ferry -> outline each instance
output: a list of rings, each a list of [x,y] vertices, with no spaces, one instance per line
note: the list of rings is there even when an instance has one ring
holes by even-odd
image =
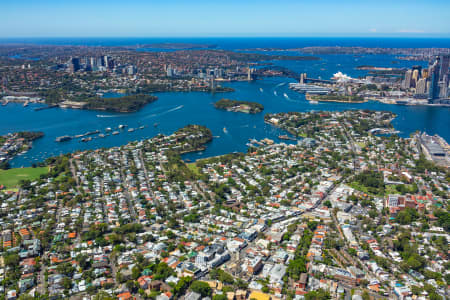
[[[113,133],[112,131],[112,135],[118,135],[120,133],[118,131],[114,131]]]
[[[69,141],[73,138],[71,136],[67,136],[68,135],[64,136],[61,136],[56,138],[55,141],[58,142],[62,142]]]

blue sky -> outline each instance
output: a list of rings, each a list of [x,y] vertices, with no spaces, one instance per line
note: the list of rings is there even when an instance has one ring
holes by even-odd
[[[254,36],[421,36],[450,37],[450,0],[430,0],[426,1],[412,0],[288,0],[224,0],[220,1],[210,0],[89,0],[0,0],[0,37],[137,37]]]

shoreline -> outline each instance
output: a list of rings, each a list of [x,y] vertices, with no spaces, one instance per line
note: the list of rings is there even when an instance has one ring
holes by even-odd
[[[305,95],[306,100],[310,101],[309,102],[313,101],[322,102],[333,102],[340,103],[355,104],[359,104],[368,102],[367,98],[362,101],[347,101],[335,99],[314,99],[309,95]]]

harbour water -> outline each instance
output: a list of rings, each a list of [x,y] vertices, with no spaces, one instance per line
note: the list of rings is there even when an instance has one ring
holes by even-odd
[[[188,124],[201,124],[211,129],[215,137],[205,150],[199,153],[190,153],[183,157],[192,160],[238,151],[246,151],[249,139],[269,138],[279,142],[293,142],[278,139],[278,135],[286,133],[263,122],[264,113],[295,111],[360,109],[389,110],[399,115],[392,123],[400,132],[400,136],[407,136],[417,130],[425,131],[430,134],[439,134],[450,142],[450,108],[441,107],[389,105],[371,101],[361,104],[328,103],[310,104],[303,95],[290,90],[287,85],[295,80],[288,78],[266,78],[251,82],[234,82],[224,84],[235,89],[235,92],[214,94],[198,92],[183,93],[177,92],[157,93],[158,100],[147,105],[138,112],[123,114],[93,111],[55,108],[46,110],[34,111],[38,104],[31,104],[24,108],[22,104],[11,103],[0,107],[0,134],[17,131],[43,131],[45,136],[33,143],[33,148],[26,153],[17,157],[10,162],[13,167],[29,166],[48,157],[78,150],[91,149],[124,145],[128,142],[153,137],[159,133],[168,134]],[[416,62],[400,60],[388,55],[322,55],[320,61],[277,61],[273,63],[298,72],[306,72],[311,77],[328,79],[335,73],[340,71],[354,77],[363,76],[368,72],[354,69],[360,65],[370,65],[382,67],[408,67],[419,64],[426,67],[427,62]],[[255,101],[264,105],[265,109],[263,113],[253,115],[229,112],[215,109],[212,103],[224,97],[239,100]],[[74,136],[99,129],[105,137],[100,138],[96,134],[91,141],[83,143],[79,139],[58,143],[54,141],[56,137],[67,135]],[[126,129],[118,130],[120,124],[129,125]],[[109,127],[113,130],[109,134],[105,129]],[[113,135],[114,130],[120,133]],[[129,128],[136,129],[129,132]]]

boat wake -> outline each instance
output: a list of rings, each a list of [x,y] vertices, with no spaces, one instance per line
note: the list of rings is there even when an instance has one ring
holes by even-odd
[[[184,105],[180,105],[178,106],[173,108],[166,111],[165,111],[158,113],[154,113],[147,116],[142,119],[144,119],[160,116],[164,115],[171,112],[181,109],[185,106]]]
[[[101,118],[108,118],[119,117],[122,115],[103,115],[97,114],[96,117]]]

